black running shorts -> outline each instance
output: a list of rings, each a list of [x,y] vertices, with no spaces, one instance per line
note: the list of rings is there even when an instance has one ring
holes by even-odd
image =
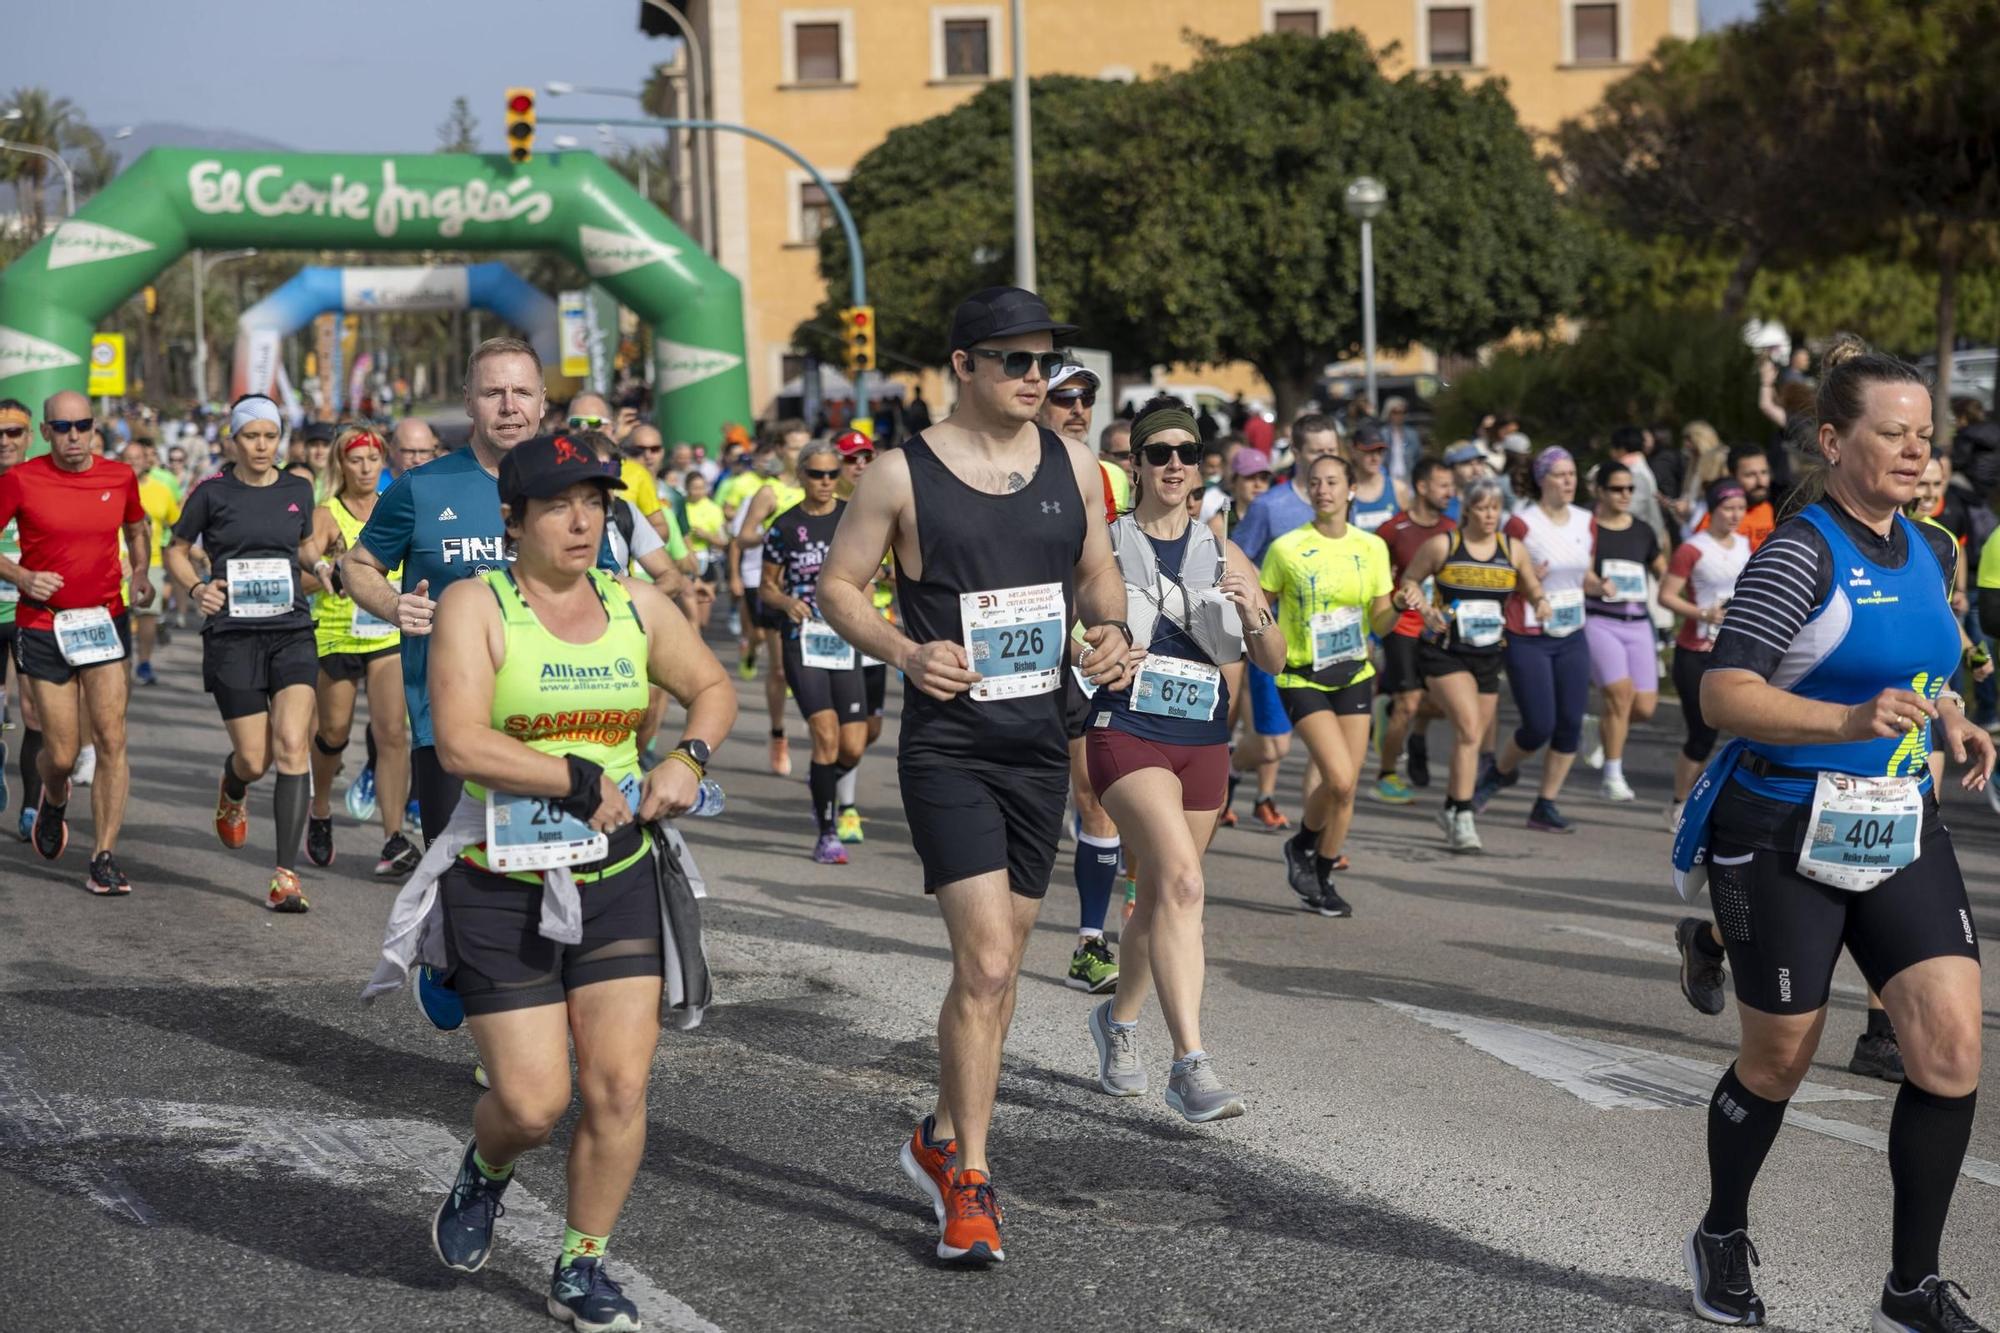
[[[869,715],[865,710],[866,684],[860,666],[838,671],[803,666],[801,645],[797,639],[785,641],[782,654],[784,678],[796,700],[801,716],[808,719],[820,712],[833,711],[842,725],[865,721]]]
[[[67,684],[86,668],[72,666],[61,656],[54,631],[21,627],[16,624],[14,650],[17,667],[22,676],[59,684]],[[120,666],[131,657],[131,642],[130,613],[121,613],[112,619],[125,652],[124,658],[93,665]]]
[[[296,686],[316,687],[319,668],[315,636],[310,626],[291,630],[218,632],[204,635],[203,686],[215,700],[225,721],[268,711],[270,700],[285,688]]]
[[[1425,680],[1460,672],[1473,674],[1479,694],[1498,694],[1503,661],[1500,650],[1453,652],[1427,641],[1419,643],[1418,656],[1419,671]]]
[[[1375,696],[1373,679],[1347,685],[1337,690],[1326,690],[1311,686],[1295,687],[1280,687],[1280,693],[1287,715],[1295,726],[1308,716],[1318,712],[1330,712],[1337,716],[1369,715]]]
[[[1808,880],[1796,871],[1797,852],[1810,808],[1767,800],[1734,783],[1717,804],[1709,852],[1709,890],[1740,1004],[1769,1013],[1807,1014],[1827,1004],[1834,969],[1843,946],[1851,952],[1868,983],[1877,993],[1904,968],[1938,957],[1981,957],[1965,886],[1949,832],[1928,800],[1919,859],[1873,890],[1857,894]]]
[[[438,885],[449,971],[447,981],[473,1015],[563,1003],[567,993],[585,985],[626,977],[664,975],[662,914],[656,870],[650,855],[608,879],[580,884],[583,937],[577,945],[563,945],[539,935],[542,886],[514,880],[459,861],[446,870]]]
[[[863,667],[865,713],[868,718],[879,718],[884,714],[887,684],[887,664],[878,664]]]
[[[1379,693],[1394,695],[1424,689],[1424,679],[1419,663],[1421,639],[1414,635],[1389,634],[1381,639],[1382,661],[1377,677]]]
[[[400,646],[393,645],[367,652],[335,652],[318,657],[318,669],[334,682],[364,683],[370,664],[386,657],[400,657]]]
[[[982,874],[1005,870],[1013,893],[1038,900],[1046,894],[1055,862],[1070,785],[1067,766],[1047,770],[997,766],[928,755],[898,761],[899,780],[912,842],[925,870],[925,892]]]
[[[773,631],[783,631],[792,624],[790,617],[781,611],[768,609],[755,589],[748,589],[745,595],[752,624],[760,630]]]

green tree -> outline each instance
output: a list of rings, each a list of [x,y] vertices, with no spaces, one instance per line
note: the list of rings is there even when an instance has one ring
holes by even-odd
[[[478,123],[470,109],[468,99],[462,95],[453,98],[447,118],[437,126],[438,151],[444,153],[474,153],[478,151]]]
[[[61,155],[103,146],[102,137],[84,121],[82,110],[68,98],[55,97],[40,87],[21,87],[8,94],[6,105],[21,114],[5,124],[4,137],[13,142],[33,145]],[[0,179],[15,186],[31,236],[40,236],[46,228],[48,208],[46,194],[48,188],[62,189],[56,166],[38,155],[23,153],[0,153]]]
[[[1304,403],[1328,360],[1355,349],[1360,331],[1359,232],[1341,202],[1349,181],[1368,173],[1386,186],[1389,206],[1375,224],[1378,341],[1391,348],[1420,342],[1439,351],[1467,353],[1513,330],[1546,326],[1576,299],[1580,275],[1575,233],[1499,81],[1470,89],[1457,79],[1411,74],[1390,82],[1359,35],[1344,31],[1319,40],[1276,34],[1230,48],[1207,42],[1190,69],[1138,87],[1113,109],[1111,170],[1103,179],[1102,215],[1083,222],[1107,237],[1103,275],[1110,294],[1162,343],[1157,360],[1247,360],[1270,382],[1281,418]]]

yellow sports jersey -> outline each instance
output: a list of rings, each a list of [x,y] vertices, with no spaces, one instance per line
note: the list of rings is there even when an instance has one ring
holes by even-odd
[[[766,484],[767,478],[753,471],[734,472],[724,479],[716,490],[715,499],[729,518],[733,519],[743,504],[747,503]]]
[[[1279,537],[1264,553],[1260,584],[1277,604],[1279,623],[1287,644],[1286,669],[1275,678],[1280,688],[1340,689],[1372,678],[1375,670],[1366,653],[1371,603],[1392,591],[1391,561],[1385,541],[1351,524],[1339,539],[1329,538],[1309,524]],[[1317,639],[1344,644],[1332,663],[1323,668],[1315,667]],[[1359,626],[1314,625],[1316,616],[1343,617],[1352,609],[1360,612]]]
[[[624,487],[623,497],[631,501],[642,517],[649,518],[662,507],[653,478],[637,460],[627,457],[621,460],[620,479]]]
[[[138,490],[141,504],[149,520],[150,538],[150,567],[162,566],[163,536],[181,516],[181,502],[172,489],[149,473],[138,479]]]

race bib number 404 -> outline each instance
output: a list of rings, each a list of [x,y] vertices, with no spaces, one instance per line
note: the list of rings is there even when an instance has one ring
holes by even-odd
[[[1923,805],[1917,779],[1910,777],[1866,777],[1823,772],[1818,775],[1811,812],[1796,868],[1803,877],[1849,892],[1869,891],[1919,858]]]
[[[965,650],[970,668],[984,678],[969,691],[974,700],[982,702],[1042,694],[1059,688],[1065,645],[1066,606],[1062,585],[1053,583],[960,595]]]

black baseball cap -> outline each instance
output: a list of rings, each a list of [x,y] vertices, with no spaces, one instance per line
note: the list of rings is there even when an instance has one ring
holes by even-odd
[[[989,340],[1021,334],[1047,331],[1059,339],[1076,334],[1079,327],[1054,321],[1045,303],[1034,293],[1017,287],[999,286],[981,290],[964,299],[955,310],[950,329],[949,351],[956,352]]]
[[[1388,441],[1385,434],[1379,425],[1372,420],[1365,420],[1357,425],[1352,434],[1352,446],[1359,449],[1386,449]]]
[[[302,442],[330,442],[337,436],[338,428],[334,423],[321,421],[309,421],[301,427],[297,437]]]
[[[498,472],[498,487],[502,501],[511,505],[529,498],[549,499],[584,481],[601,484],[607,489],[624,489],[616,465],[600,461],[589,446],[571,438],[567,433],[538,436],[521,443],[503,455]]]

